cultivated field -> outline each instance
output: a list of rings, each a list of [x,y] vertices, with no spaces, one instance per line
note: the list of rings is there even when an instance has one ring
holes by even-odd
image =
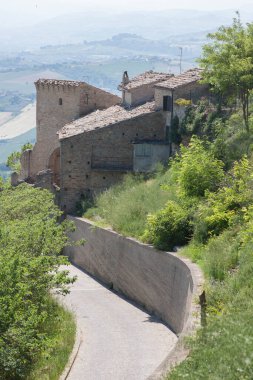
[[[40,69],[35,69],[27,68],[27,70],[18,71],[0,72],[0,82],[1,84],[0,89],[4,91],[18,91],[24,94],[28,94],[35,93],[35,89],[34,82],[40,78],[47,78],[58,79],[63,77],[63,75],[55,71],[47,69],[44,70]]]
[[[1,125],[1,120],[4,119],[4,115],[2,117],[0,116],[0,140],[4,140],[11,139],[27,132],[36,127],[36,106],[34,102],[34,104],[30,104],[23,109],[21,113],[17,116],[5,122]],[[8,113],[1,113],[0,115],[2,114],[6,114]]]
[[[2,125],[11,119],[12,115],[12,113],[10,112],[0,112],[0,126]]]

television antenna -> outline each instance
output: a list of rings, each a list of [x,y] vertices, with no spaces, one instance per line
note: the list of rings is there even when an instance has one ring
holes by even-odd
[[[180,75],[182,72],[182,63],[183,49],[182,47],[179,47],[180,51]]]

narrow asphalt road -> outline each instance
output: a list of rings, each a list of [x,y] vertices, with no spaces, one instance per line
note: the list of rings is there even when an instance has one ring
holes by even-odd
[[[166,357],[177,341],[177,337],[163,324],[155,318],[114,293],[85,273],[73,266],[69,266],[70,275],[75,275],[79,278],[71,288],[71,293],[64,299],[64,303],[76,314],[77,323],[82,335],[82,342],[76,359],[67,380],[142,380],[147,379]]]

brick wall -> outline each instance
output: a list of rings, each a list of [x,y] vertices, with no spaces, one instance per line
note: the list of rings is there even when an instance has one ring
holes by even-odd
[[[69,212],[73,211],[77,202],[80,198],[81,194],[94,194],[102,191],[119,181],[125,173],[133,168],[133,146],[132,142],[136,140],[163,140],[165,137],[165,120],[162,112],[156,112],[142,116],[116,124],[99,129],[85,132],[79,135],[67,138],[60,141],[61,147],[61,200],[62,206]]]

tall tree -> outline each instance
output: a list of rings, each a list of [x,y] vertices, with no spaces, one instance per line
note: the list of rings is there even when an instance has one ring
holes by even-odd
[[[249,130],[249,100],[250,92],[253,88],[253,23],[248,24],[244,27],[241,22],[239,13],[237,11],[237,17],[233,19],[233,25],[228,27],[222,26],[216,32],[208,35],[212,42],[203,46],[202,56],[199,61],[204,70],[203,74],[204,82],[210,83],[214,91],[220,94],[232,96],[240,100],[242,108],[244,121],[247,131]]]

